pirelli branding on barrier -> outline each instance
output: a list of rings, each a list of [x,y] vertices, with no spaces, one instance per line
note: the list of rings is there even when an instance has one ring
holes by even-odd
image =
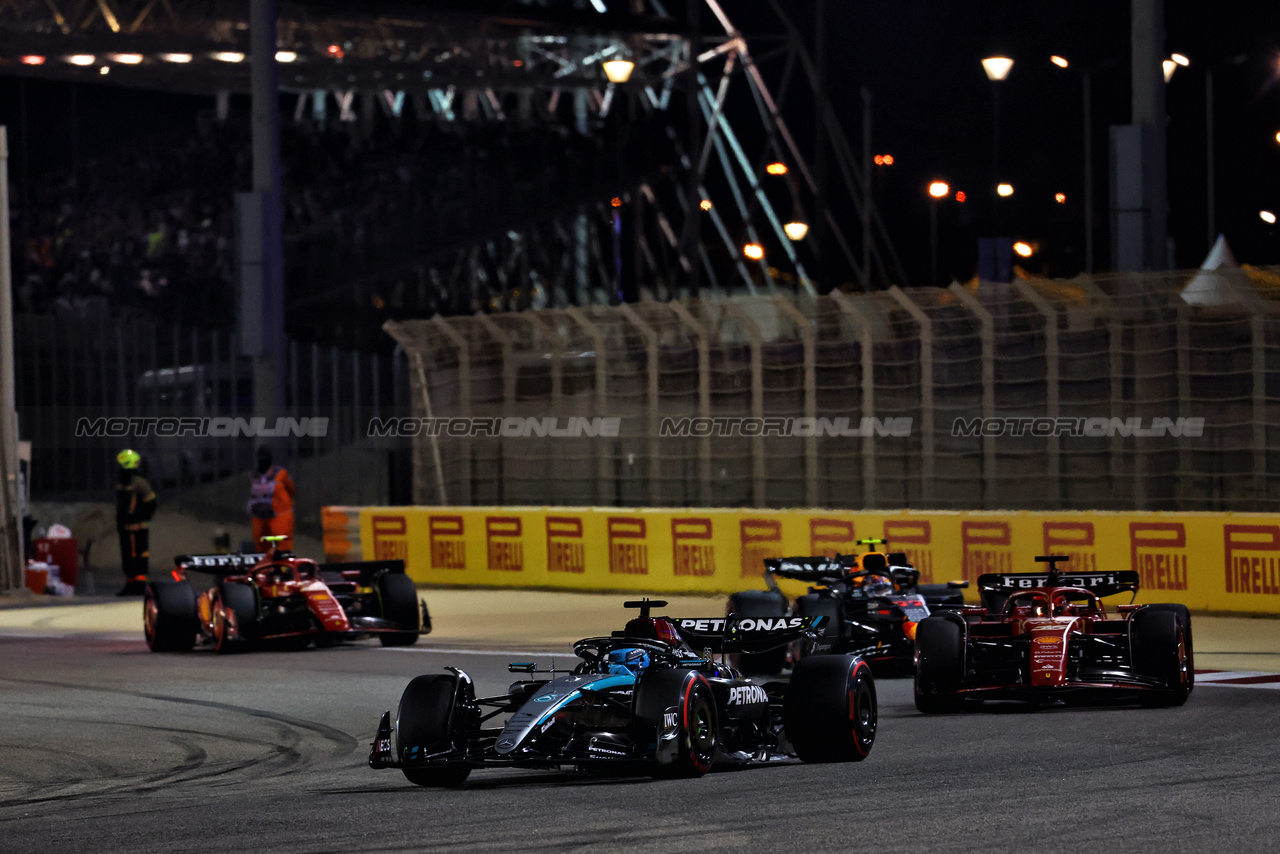
[[[524,549],[522,539],[522,520],[520,516],[486,516],[485,525],[488,566],[490,570],[518,572],[524,570]]]
[[[1228,593],[1245,593],[1272,596],[1280,595],[1280,521],[1275,524],[1229,524],[1224,526],[1225,587]]]
[[[920,571],[920,583],[940,583],[959,577],[958,569],[953,568],[950,575],[943,577],[934,575],[934,554],[931,522],[926,519],[888,519],[883,524],[883,537],[888,543],[886,550],[905,553],[911,565]]]
[[[738,520],[741,578],[759,578],[763,575],[763,559],[779,556],[783,545],[782,521],[778,519],[756,518],[747,517]]]
[[[581,516],[546,515],[546,533],[547,571],[555,573],[568,573],[583,574],[586,568],[585,559],[584,524]]]
[[[763,589],[764,558],[858,552],[858,538],[885,538],[888,551],[904,552],[927,584],[986,574],[1043,571],[1032,559],[1045,552],[1067,555],[1066,569],[1085,573],[1132,568],[1142,580],[1138,602],[1179,602],[1196,609],[1244,613],[1280,613],[1280,517],[1259,514],[882,511],[691,509],[687,508],[325,507],[326,553],[347,555],[347,559],[404,559],[410,576],[422,583],[630,591],[726,593],[744,589]],[[789,595],[803,592],[803,584],[784,581],[780,584]],[[976,602],[978,590],[969,588],[968,599]]]
[[[1128,523],[1131,569],[1139,573],[1143,590],[1188,590],[1188,568],[1187,527],[1185,522],[1134,521]]]
[[[1013,526],[1011,521],[998,519],[961,520],[960,526],[961,562],[964,578],[974,584],[980,575],[1012,572],[1017,570],[1013,545]]]

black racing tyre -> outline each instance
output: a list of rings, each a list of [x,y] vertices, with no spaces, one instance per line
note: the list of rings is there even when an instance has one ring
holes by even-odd
[[[878,706],[875,682],[868,664],[854,655],[822,655],[804,659],[796,664],[786,689],[783,706],[784,730],[798,757],[805,762],[831,762],[860,761],[868,755],[874,743],[878,719]]]
[[[914,698],[917,709],[924,714],[941,714],[959,712],[963,706],[963,697],[959,694],[964,668],[964,629],[960,623],[945,616],[930,616],[918,624],[916,638],[916,663],[914,685]]]
[[[190,584],[184,581],[159,581],[148,583],[144,599],[144,632],[148,648],[154,652],[177,651],[188,651],[192,649],[198,634],[199,628],[195,593]]]
[[[378,634],[382,646],[405,646],[415,644],[420,637],[421,615],[416,586],[408,576],[402,573],[386,573],[378,578],[377,586],[383,617],[410,631]]]
[[[1145,691],[1142,698],[1143,706],[1179,706],[1185,703],[1191,689],[1191,667],[1187,630],[1176,612],[1165,610],[1152,611],[1145,609],[1135,613],[1131,619],[1131,643],[1134,669],[1140,674],[1157,679],[1167,687],[1163,690]]]
[[[839,601],[833,597],[810,593],[801,596],[796,599],[794,612],[795,616],[827,616],[827,623],[821,636],[834,645],[839,641],[842,619]],[[811,653],[813,648],[813,643],[807,640],[803,640],[796,644],[796,657],[800,658]]]
[[[257,597],[255,589],[249,584],[237,582],[220,582],[213,606],[214,636],[216,650],[220,653],[229,653],[241,651],[249,641],[256,639],[258,633],[257,608]],[[223,616],[224,611],[234,613],[238,635],[237,639],[230,636],[228,625]]]
[[[711,687],[697,671],[671,669],[667,670],[651,669],[643,674],[636,691],[635,708],[635,721],[642,737],[652,737],[659,741],[664,729],[664,716],[667,708],[674,708],[676,719],[676,754],[670,763],[657,765],[652,772],[653,776],[663,778],[681,778],[700,777],[712,768],[719,735],[718,715]]]
[[[453,674],[419,676],[411,681],[402,695],[397,712],[395,724],[397,755],[403,762],[406,748],[419,748],[424,755],[455,749],[465,752],[468,735],[466,718],[461,705],[474,698],[472,685]],[[415,785],[427,787],[459,787],[470,774],[470,766],[463,764],[443,764],[435,767],[403,768],[404,776]]]
[[[1187,606],[1173,603],[1159,603],[1148,605],[1145,610],[1149,612],[1166,611],[1176,614],[1185,631],[1185,638],[1188,660],[1188,693],[1194,690],[1194,649],[1191,614]]]
[[[788,608],[788,601],[783,594],[770,591],[743,591],[730,595],[726,614],[742,617],[786,617]],[[746,675],[771,675],[779,673],[785,667],[787,651],[786,645],[760,653],[741,653],[731,656],[735,667]]]

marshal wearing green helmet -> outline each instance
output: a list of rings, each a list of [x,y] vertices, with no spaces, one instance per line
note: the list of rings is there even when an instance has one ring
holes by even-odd
[[[124,596],[141,595],[145,594],[149,571],[149,534],[148,525],[155,512],[156,495],[148,481],[140,475],[141,456],[133,449],[125,449],[116,456],[119,465],[116,492],[116,518],[121,550],[121,561],[126,583],[117,595]]]

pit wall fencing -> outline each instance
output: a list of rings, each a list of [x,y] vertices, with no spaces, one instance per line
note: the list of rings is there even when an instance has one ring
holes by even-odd
[[[661,593],[720,593],[764,588],[762,559],[769,557],[849,553],[865,550],[855,540],[874,537],[889,540],[888,550],[906,552],[925,584],[967,579],[973,584],[982,573],[1044,571],[1032,558],[1045,553],[1067,554],[1066,571],[1136,570],[1142,578],[1138,602],[1180,602],[1195,610],[1234,613],[1280,614],[1280,514],[981,511],[869,511],[649,508],[400,506],[396,507],[326,507],[323,512],[325,552],[330,560],[403,559],[416,584]],[[781,587],[791,595],[803,592],[803,585],[785,581]],[[977,601],[977,588],[970,586],[968,599]]]

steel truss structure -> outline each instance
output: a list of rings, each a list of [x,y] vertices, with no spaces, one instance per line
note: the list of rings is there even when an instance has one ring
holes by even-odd
[[[633,301],[645,293],[664,300],[707,287],[726,292],[865,290],[908,282],[869,194],[872,171],[867,134],[856,154],[822,89],[820,73],[780,0],[768,0],[776,22],[758,57],[718,0],[480,0],[461,13],[456,3],[280,3],[280,85],[295,95],[293,117],[300,122],[331,117],[371,123],[373,114],[435,122],[517,122],[519,127],[556,123],[588,136],[643,114],[665,133],[669,165],[614,188],[608,196],[452,247],[423,245],[424,257],[409,268],[378,274],[327,296],[333,304],[384,305],[394,316],[411,317],[437,308],[448,312]],[[218,0],[0,0],[0,68],[68,79],[100,79],[104,68],[113,83],[199,92],[239,91],[247,88],[247,3]],[[785,116],[789,94],[818,109],[812,140],[798,140]],[[627,83],[608,82],[600,64],[620,57],[636,63]],[[795,221],[811,226],[807,239],[789,240],[784,226]],[[744,257],[745,244],[757,244],[764,254],[755,260]],[[785,164],[785,178],[765,173],[767,163]],[[826,161],[834,162],[835,179],[826,178]]]

